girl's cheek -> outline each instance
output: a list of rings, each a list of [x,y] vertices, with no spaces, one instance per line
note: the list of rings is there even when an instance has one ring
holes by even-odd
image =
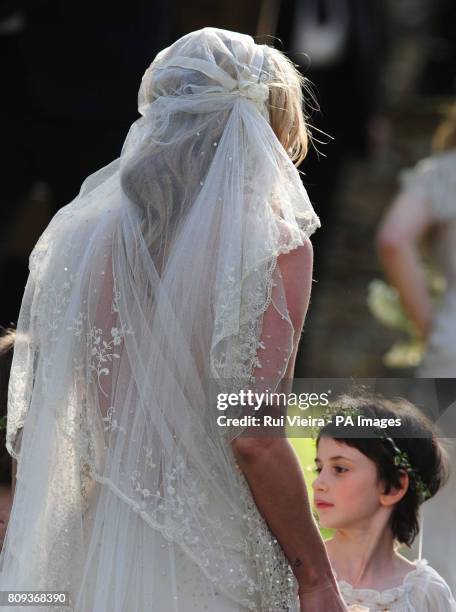
[[[358,501],[363,497],[363,490],[358,487],[356,482],[355,482],[347,475],[346,477],[334,484],[333,489],[335,501],[339,501],[341,505],[345,507],[349,507]]]

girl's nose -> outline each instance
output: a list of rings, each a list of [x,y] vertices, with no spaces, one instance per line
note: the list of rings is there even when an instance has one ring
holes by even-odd
[[[328,488],[326,483],[323,477],[322,476],[322,472],[320,472],[312,483],[313,490],[316,491],[324,491]]]

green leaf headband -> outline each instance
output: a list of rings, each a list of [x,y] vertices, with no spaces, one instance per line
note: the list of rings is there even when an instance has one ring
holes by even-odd
[[[408,454],[404,451],[401,451],[391,437],[385,435],[381,437],[390,443],[395,453],[393,460],[395,466],[407,472],[410,480],[413,484],[418,496],[420,503],[422,503],[432,496],[431,492],[424,482],[419,473],[416,469],[412,467]]]

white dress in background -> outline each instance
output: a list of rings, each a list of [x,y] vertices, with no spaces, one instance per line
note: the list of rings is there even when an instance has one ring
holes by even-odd
[[[436,263],[446,282],[446,288],[433,316],[431,329],[425,353],[416,375],[423,378],[456,378],[456,149],[435,155],[421,161],[412,169],[403,172],[402,177],[403,193],[410,194],[412,198],[427,201],[434,227],[431,236],[431,248]],[[456,514],[456,440],[452,437],[445,442],[449,453],[451,471],[449,481],[437,496],[424,504],[422,512],[422,539],[423,553],[445,578],[454,592],[456,588],[456,545],[454,533],[454,518]],[[450,406],[444,416],[440,419],[439,426],[442,433],[456,431],[456,406]]]
[[[446,289],[433,317],[427,348],[418,372],[419,377],[456,377],[456,207],[456,151],[450,151],[435,155],[419,162],[415,168],[402,173],[403,193],[409,194],[415,199],[425,200],[428,204],[435,230],[431,238],[433,253],[437,264],[446,281]]]

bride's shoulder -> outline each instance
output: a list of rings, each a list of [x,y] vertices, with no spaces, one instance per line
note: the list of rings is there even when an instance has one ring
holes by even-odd
[[[313,256],[312,244],[306,236],[303,240],[303,244],[286,253],[280,255],[277,262],[280,272],[286,296],[287,306],[292,323],[295,330],[301,330],[303,325],[309,302],[312,278]]]
[[[307,276],[312,269],[313,263],[313,248],[310,239],[303,233],[302,240],[302,244],[286,252],[279,255],[278,262],[283,279],[295,280],[303,275]]]

